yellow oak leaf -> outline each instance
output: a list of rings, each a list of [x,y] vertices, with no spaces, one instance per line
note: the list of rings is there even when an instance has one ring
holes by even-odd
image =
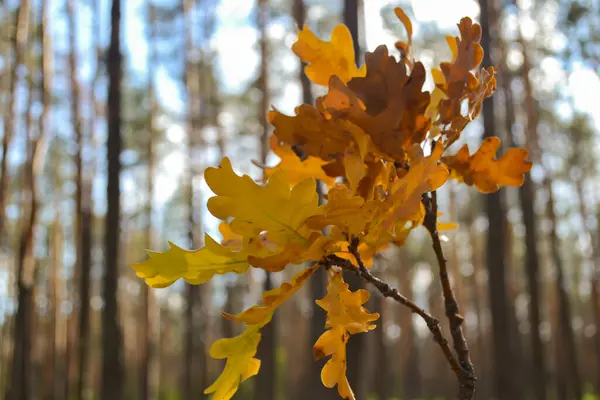
[[[360,236],[365,228],[365,226],[373,217],[377,209],[378,203],[374,201],[365,202],[363,198],[359,196],[352,196],[345,185],[337,185],[329,190],[327,203],[321,207],[323,214],[307,219],[307,224],[315,229],[322,229],[328,226],[334,226],[338,227],[344,236]]]
[[[215,393],[213,399],[224,400],[230,400],[238,389],[241,382],[258,373],[260,366],[260,361],[254,357],[261,338],[260,329],[271,321],[273,315],[277,308],[297,292],[320,265],[316,264],[295,275],[291,282],[284,282],[280,287],[264,293],[262,305],[253,307],[237,315],[222,313],[227,319],[246,323],[246,330],[236,337],[217,340],[211,347],[210,352],[211,357],[218,359],[227,358],[225,367],[221,374],[211,386],[205,390],[205,394]]]
[[[420,146],[414,145],[408,150],[408,157],[410,161],[410,168],[403,176],[398,178],[392,183],[389,196],[385,201],[385,207],[380,207],[380,214],[374,219],[379,225],[371,228],[370,240],[377,239],[377,235],[382,235],[382,231],[388,231],[399,224],[403,225],[408,222],[419,221],[423,215],[421,200],[422,194],[428,192],[436,190],[446,182],[449,174],[447,168],[439,162],[445,147],[441,142],[437,142],[430,156],[425,156]]]
[[[364,164],[364,160],[360,153],[356,149],[352,147],[348,147],[344,155],[343,161],[344,169],[344,173],[350,189],[352,194],[355,194],[358,189],[360,182],[366,174],[367,172]]]
[[[258,345],[261,339],[260,326],[256,325],[252,325],[247,327],[245,331],[236,337],[221,339],[213,343],[210,349],[210,356],[217,359],[227,359],[225,366],[221,374],[212,385],[207,388],[204,392],[206,394],[214,393],[212,400],[228,400],[232,398],[237,391],[240,383],[257,374],[260,368],[260,360],[254,357],[256,354]]]
[[[339,395],[344,399],[348,399],[355,400],[355,396],[351,388],[346,375],[346,345],[350,335],[346,332],[342,326],[336,326],[335,328],[328,330],[320,336],[314,346],[314,355],[316,360],[328,356],[332,357],[323,367],[321,373],[321,379],[324,386],[331,389],[337,385]]]
[[[156,252],[148,251],[149,258],[141,263],[131,265],[138,276],[144,279],[149,286],[157,288],[167,287],[181,278],[192,284],[201,284],[207,282],[216,274],[224,274],[233,272],[238,274],[245,273],[249,267],[247,259],[248,255],[245,251],[235,252],[228,248],[220,245],[209,236],[205,234],[205,247],[194,251],[187,251],[170,242],[170,249],[165,252]]]
[[[241,250],[243,245],[243,236],[233,231],[231,224],[226,222],[219,223],[219,231],[222,236],[221,244],[225,246],[230,248],[233,250]]]
[[[522,185],[524,180],[524,174],[530,171],[533,163],[527,160],[528,152],[525,148],[510,148],[500,159],[496,159],[496,153],[501,143],[499,138],[491,137],[485,139],[478,150],[470,156],[468,146],[464,145],[454,156],[446,156],[442,159],[451,171],[451,178],[464,182],[469,186],[474,185],[481,193],[489,193],[497,191],[502,186],[512,186],[517,187]]]
[[[315,302],[327,312],[326,329],[329,329],[318,339],[313,348],[315,359],[331,356],[322,370],[321,377],[323,384],[330,389],[337,385],[338,392],[342,398],[354,400],[355,396],[351,389],[346,376],[346,343],[351,335],[372,330],[376,326],[371,323],[379,318],[379,313],[369,313],[362,305],[369,299],[369,294],[366,290],[360,289],[354,292],[350,291],[340,272],[330,272],[330,277],[327,294],[324,298]]]
[[[310,277],[320,266],[316,264],[297,273],[290,282],[283,282],[279,288],[272,289],[262,294],[262,305],[256,305],[236,315],[225,313],[221,314],[228,319],[239,322],[243,322],[249,325],[258,325],[263,326],[270,322],[275,309],[286,301],[297,292]]]
[[[321,40],[305,25],[302,30],[298,30],[298,37],[296,42],[292,46],[292,50],[300,59],[308,64],[305,68],[305,72],[308,78],[314,83],[320,85],[327,85],[331,76],[338,76],[343,82],[347,82],[354,77],[364,76],[367,68],[363,65],[359,70],[355,63],[355,55],[353,42],[351,34],[348,28],[344,25],[338,25],[333,29],[330,42],[326,42]]]
[[[208,200],[208,209],[216,217],[224,220],[231,217],[244,224],[246,231],[244,236],[251,236],[264,231],[268,231],[269,240],[276,244],[283,245],[293,242],[308,246],[308,238],[311,232],[304,224],[308,217],[318,214],[318,196],[316,192],[316,181],[312,178],[306,179],[291,188],[283,178],[284,172],[278,172],[273,175],[264,186],[257,185],[248,175],[238,176],[233,170],[229,159],[224,158],[219,168],[208,168],[205,173],[205,178],[208,185],[216,195]]]
[[[281,160],[275,167],[265,169],[265,177],[268,178],[273,175],[276,171],[284,171],[283,179],[293,186],[307,178],[319,179],[330,187],[334,182],[335,178],[328,176],[323,169],[327,162],[317,157],[309,156],[302,160],[297,156],[289,145],[284,145],[280,144],[277,136],[273,135],[270,140],[270,146],[272,150]]]

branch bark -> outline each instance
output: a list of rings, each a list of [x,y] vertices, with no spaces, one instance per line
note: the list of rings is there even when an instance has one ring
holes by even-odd
[[[357,249],[358,245],[358,241],[353,239],[349,247],[349,251],[357,260],[358,266],[356,266],[350,261],[334,255],[331,255],[326,258],[326,264],[330,265],[334,265],[351,272],[373,285],[385,297],[391,298],[407,308],[412,312],[420,316],[426,323],[433,336],[434,340],[439,346],[444,354],[452,370],[460,381],[462,382],[466,373],[461,367],[458,361],[453,354],[450,348],[448,340],[445,338],[441,329],[439,320],[397,291],[397,289],[392,287],[387,283],[376,277],[366,268]]]
[[[423,203],[425,207],[426,213],[424,218],[423,225],[428,231],[432,239],[434,252],[435,252],[439,267],[439,275],[444,298],[445,312],[449,322],[454,348],[458,357],[461,367],[465,373],[459,377],[459,399],[472,399],[474,395],[476,379],[472,362],[470,358],[468,345],[462,329],[462,324],[464,319],[459,312],[459,307],[453,292],[447,269],[447,262],[443,250],[437,227],[437,216],[438,212],[437,199],[437,194],[434,190],[430,197],[426,195],[423,196]]]

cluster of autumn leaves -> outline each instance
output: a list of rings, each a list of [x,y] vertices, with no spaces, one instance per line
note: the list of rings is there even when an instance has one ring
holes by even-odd
[[[421,91],[427,75],[423,64],[412,59],[412,24],[403,11],[396,7],[395,13],[406,29],[408,41],[397,43],[398,60],[384,45],[365,55],[365,65],[357,68],[350,31],[342,24],[334,28],[330,42],[320,40],[305,25],[291,50],[306,63],[305,72],[314,84],[328,86],[328,93],[317,99],[315,105],[303,104],[296,108],[294,116],[287,116],[275,110],[269,112],[269,119],[275,130],[270,142],[272,150],[281,158],[280,164],[265,170],[266,183],[258,183],[246,175],[236,175],[228,158],[224,158],[219,167],[206,169],[205,180],[215,195],[208,200],[208,210],[223,222],[220,227],[221,244],[206,234],[204,248],[189,252],[171,243],[168,251],[161,253],[150,252],[147,260],[132,267],[151,287],[165,287],[182,278],[191,284],[202,284],[218,274],[245,273],[251,267],[277,273],[291,264],[311,263],[309,267],[279,287],[264,293],[262,303],[237,315],[223,314],[226,318],[246,324],[245,332],[235,337],[217,340],[209,350],[212,357],[227,360],[222,375],[205,391],[220,400],[230,399],[244,380],[258,373],[260,362],[255,356],[261,335],[259,330],[270,321],[275,310],[301,287],[319,267],[327,267],[329,276],[327,295],[316,303],[327,312],[326,330],[314,346],[315,357],[330,357],[321,374],[323,385],[332,388],[336,386],[342,398],[355,399],[346,377],[346,344],[351,335],[374,329],[378,314],[371,314],[362,306],[370,297],[366,290],[351,291],[337,268],[326,261],[333,254],[357,265],[358,260],[347,250],[350,243],[359,243],[357,250],[367,268],[372,265],[374,255],[392,244],[401,246],[412,229],[421,225],[425,214],[421,196],[439,188],[450,178],[475,186],[482,192],[492,192],[504,185],[519,186],[531,166],[525,149],[510,149],[498,160],[495,155],[500,143],[498,138],[488,138],[473,155],[465,145],[454,155],[445,155],[446,149],[459,138],[464,127],[479,114],[483,100],[494,93],[496,82],[493,68],[479,68],[483,56],[480,26],[465,17],[459,22],[460,37],[447,37],[453,58],[432,71],[436,87],[431,93]],[[326,186],[325,203],[320,206],[315,181],[320,180]]]

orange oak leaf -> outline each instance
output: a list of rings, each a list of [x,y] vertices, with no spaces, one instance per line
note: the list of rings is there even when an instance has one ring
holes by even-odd
[[[425,114],[430,99],[429,92],[422,92],[422,87],[425,80],[425,69],[421,63],[416,63],[409,76],[405,64],[389,55],[386,46],[380,46],[372,53],[366,53],[367,73],[365,77],[352,79],[347,86],[335,76],[330,79],[328,94],[322,99],[324,108],[334,116],[343,117],[356,124],[366,132],[380,152],[399,162],[405,161],[405,150],[414,143],[419,143],[423,141],[430,126],[430,120]]]
[[[441,160],[450,168],[452,178],[474,186],[481,192],[486,193],[496,192],[501,186],[522,186],[524,179],[524,174],[530,171],[533,163],[527,160],[528,152],[525,148],[511,148],[500,158],[496,160],[496,153],[500,145],[500,139],[496,137],[485,138],[479,150],[470,156],[468,146],[464,145],[454,156],[446,156]]]
[[[401,41],[397,41],[394,46],[399,50],[402,61],[404,61],[408,67],[412,67],[413,63],[411,59],[412,55],[412,23],[410,19],[406,14],[399,6],[394,9],[395,14],[400,21],[403,25],[406,31],[407,35],[407,42]]]
[[[441,63],[439,70],[434,68],[432,72],[436,86],[436,90],[443,92],[444,96],[439,93],[435,93],[435,101],[430,104],[428,115],[437,112],[439,117],[434,121],[437,126],[444,126],[440,131],[447,139],[446,146],[450,145],[459,138],[460,134],[469,122],[476,118],[480,111],[483,100],[491,95],[496,88],[495,72],[493,67],[479,69],[483,56],[483,50],[479,43],[481,36],[481,27],[466,16],[458,25],[460,37],[446,37],[453,56],[452,61]],[[463,101],[467,100],[468,109],[465,114],[462,111]]]
[[[303,157],[310,156],[318,157],[325,161],[333,161],[345,152],[345,149],[351,145],[357,135],[364,134],[359,127],[346,120],[327,117],[316,108],[309,105],[301,105],[295,109],[295,116],[287,116],[276,110],[270,111],[268,115],[270,123],[275,127],[274,135],[281,141],[295,148]]]

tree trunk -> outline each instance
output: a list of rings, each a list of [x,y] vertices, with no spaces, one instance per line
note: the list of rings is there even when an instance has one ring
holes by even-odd
[[[108,95],[108,129],[107,152],[108,175],[107,190],[107,209],[105,235],[105,268],[103,280],[103,289],[104,307],[102,311],[102,363],[100,400],[123,400],[123,378],[124,370],[122,360],[122,334],[119,319],[119,314],[117,298],[119,269],[120,217],[120,176],[121,168],[120,157],[122,145],[121,132],[121,92],[122,70],[122,55],[120,49],[121,0],[112,0],[111,14],[111,33],[107,61],[107,67],[109,80]]]
[[[201,229],[202,223],[199,215],[194,212],[197,201],[195,197],[195,179],[197,175],[197,150],[202,141],[201,134],[201,127],[199,123],[199,98],[200,94],[197,66],[193,64],[190,58],[194,49],[192,29],[192,16],[193,0],[183,0],[182,4],[185,35],[185,48],[184,57],[185,73],[184,77],[187,96],[187,112],[186,121],[188,137],[187,171],[189,175],[187,176],[188,238],[190,247],[194,248],[198,246],[196,231]],[[186,301],[184,337],[183,378],[183,400],[190,400],[199,398],[202,392],[200,385],[204,380],[205,367],[201,361],[205,350],[201,346],[201,336],[202,286],[186,285]]]
[[[525,384],[529,370],[524,367],[523,356],[524,351],[522,341],[522,336],[518,329],[518,320],[516,316],[515,307],[518,289],[515,288],[515,282],[519,274],[515,265],[514,257],[510,257],[508,262],[507,271],[510,277],[507,283],[507,287],[508,303],[510,308],[511,328],[511,351],[514,365],[515,389],[518,393],[525,393],[527,385]],[[504,40],[498,40],[498,46],[501,52],[501,57],[504,61],[502,72],[499,79],[503,94],[504,102],[504,114],[506,137],[511,148],[515,146],[513,131],[516,119],[515,114],[515,107],[511,85],[512,79],[510,68],[507,63],[508,53]],[[512,227],[506,218],[505,219],[507,226],[506,232],[507,254],[513,255],[513,246]]]
[[[376,395],[379,400],[387,400],[391,394],[392,390],[393,377],[390,372],[390,363],[389,350],[386,344],[384,320],[387,309],[388,304],[382,296],[378,295],[374,297],[375,309],[372,311],[380,313],[380,318],[377,325],[374,338],[376,346],[375,351],[376,355],[375,359],[376,363],[374,370],[374,379]]]
[[[63,242],[62,227],[60,221],[60,215],[56,210],[50,238],[51,246],[51,271],[50,294],[53,307],[51,317],[52,335],[50,360],[51,366],[50,381],[51,385],[48,389],[48,395],[47,399],[54,400],[60,400],[64,399],[64,365],[65,337],[63,328],[64,324],[60,324],[65,320],[62,315],[61,304],[63,296],[62,290],[64,283],[60,277],[63,252],[62,248]],[[55,208],[58,210],[58,203]]]
[[[147,189],[145,246],[148,250],[154,248],[153,204],[154,192],[154,180],[156,172],[156,161],[154,141],[157,133],[155,124],[158,111],[155,90],[155,65],[156,61],[155,40],[155,26],[156,18],[154,5],[148,0],[147,5],[147,27],[149,31],[148,44],[149,49],[148,66],[148,78],[149,120],[147,143]],[[141,400],[153,400],[157,398],[159,385],[158,369],[156,353],[157,341],[157,314],[159,310],[156,305],[156,298],[148,285],[142,283],[142,303],[140,333],[142,335],[139,365],[139,391]]]
[[[41,78],[43,111],[40,120],[39,133],[42,138],[38,138],[40,150],[45,154],[50,137],[50,131],[52,96],[53,64],[53,48],[51,39],[50,12],[50,0],[42,0],[42,9],[41,39],[42,49],[42,73]],[[57,284],[59,261],[57,257],[58,253],[54,247],[51,238],[58,238],[54,231],[59,232],[58,223],[48,234],[48,244],[47,249],[51,255],[50,262],[50,269],[51,267],[48,300],[48,314],[50,323],[48,329],[49,336],[46,340],[47,346],[46,353],[48,356],[46,362],[48,372],[44,381],[47,385],[44,389],[43,394],[51,399],[54,394],[56,367],[56,338],[57,311],[59,307],[58,297],[60,292]]]
[[[366,382],[361,378],[366,340],[363,335],[355,335],[348,341],[347,350],[347,378],[357,398],[361,399],[366,397]],[[355,56],[355,61],[358,65],[361,58],[361,54],[359,42],[359,0],[344,0],[343,17],[344,24],[349,28],[353,41]],[[357,290],[365,287],[364,282],[357,276],[353,274],[345,274],[344,278],[352,291]]]
[[[32,56],[25,56],[25,63],[27,68],[28,90],[27,88],[28,99],[24,129],[26,133],[26,158],[23,166],[21,187],[20,185],[22,207],[21,230],[18,243],[17,266],[17,308],[13,336],[13,342],[14,346],[10,388],[8,398],[16,400],[28,400],[33,398],[34,394],[32,387],[33,381],[32,348],[34,344],[33,333],[33,325],[35,317],[35,286],[37,261],[33,253],[33,246],[34,232],[38,210],[36,179],[41,165],[39,161],[39,139],[43,136],[39,134],[34,138],[32,107],[35,100],[34,66]]]
[[[413,314],[403,307],[397,307],[398,314],[397,319],[400,329],[400,338],[398,346],[398,354],[404,354],[401,365],[399,378],[401,382],[401,394],[400,398],[409,400],[422,397],[422,378],[420,360],[420,348],[417,339],[413,319]],[[397,269],[399,285],[399,291],[406,297],[410,299],[414,298],[413,287],[413,267],[408,256],[408,252],[406,248],[400,248],[398,251],[398,264]]]
[[[558,323],[560,327],[560,346],[562,357],[556,362],[564,362],[570,376],[570,385],[574,398],[579,399],[583,398],[582,382],[579,370],[579,365],[575,340],[574,333],[572,329],[572,315],[568,292],[566,285],[564,274],[563,260],[560,251],[560,242],[557,232],[557,221],[555,210],[552,184],[550,180],[545,179],[545,188],[548,194],[547,211],[547,215],[552,225],[550,233],[550,245],[555,269],[556,287],[556,292],[558,299]]]
[[[483,292],[487,289],[482,284],[485,279],[481,279],[485,267],[483,239],[475,229],[473,222],[464,223],[468,228],[469,239],[471,248],[471,262],[473,271],[469,279],[469,285],[472,299],[471,300],[474,314],[477,316],[477,327],[476,325],[477,338],[475,342],[475,348],[474,355],[477,361],[476,365],[480,365],[478,376],[477,392],[480,399],[487,399],[491,397],[490,393],[494,390],[493,388],[494,382],[490,382],[491,380],[489,348],[489,343],[486,336],[487,333],[483,323],[486,307]]]
[[[10,358],[7,347],[10,347],[9,337],[11,336],[11,330],[10,317],[5,314],[4,319],[0,328],[0,398],[4,398],[7,387],[9,366],[10,366]],[[10,88],[11,70],[11,56],[12,44],[7,41],[0,41],[0,50],[2,59],[6,61],[2,66],[0,74],[0,91],[3,93],[9,93]],[[2,125],[6,131],[8,115],[9,113],[6,104],[2,103],[0,109],[2,121]],[[5,25],[0,28],[0,34],[4,37],[12,36],[12,27]],[[3,1],[0,5],[0,13],[3,15],[8,15],[9,6]],[[7,309],[9,301],[8,296],[5,295],[0,301],[0,308]],[[0,239],[0,250],[5,263],[8,261],[7,254],[2,246],[2,240]],[[10,267],[6,265],[6,271],[8,271]]]
[[[4,246],[5,230],[5,216],[7,203],[6,198],[8,186],[8,153],[16,130],[17,104],[18,69],[23,64],[29,35],[30,0],[21,0],[21,3],[17,10],[15,30],[13,40],[14,61],[10,73],[10,92],[7,118],[5,120],[4,132],[2,146],[2,158],[0,162],[0,246]]]
[[[494,371],[496,395],[499,400],[513,400],[518,397],[513,391],[515,380],[512,373],[514,365],[511,355],[510,328],[510,308],[507,303],[507,292],[505,264],[505,218],[504,191],[500,190],[495,193],[484,195],[485,209],[489,221],[486,250],[486,261],[488,272],[490,311],[492,319],[492,324]],[[479,0],[481,13],[482,38],[481,43],[485,54],[483,62],[484,65],[493,65],[490,57],[491,47],[491,41],[490,32],[496,24],[495,13],[493,7],[489,7],[488,0]],[[483,113],[484,137],[491,137],[496,135],[495,128],[495,111],[494,97],[486,100],[483,104]]]
[[[594,241],[590,230],[587,225],[586,221],[588,217],[588,209],[585,201],[583,184],[585,179],[583,176],[575,182],[576,189],[578,200],[579,210],[583,223],[583,232],[590,240],[592,252],[591,258],[593,271],[592,276],[590,299],[592,306],[592,310],[595,327],[600,327],[600,289],[598,285],[600,262],[600,253],[597,247],[593,245]],[[596,392],[600,394],[600,335],[596,333],[595,338],[596,355],[595,353],[596,371]]]
[[[536,234],[537,218],[534,207],[535,201],[535,187],[530,174],[525,174],[524,184],[519,188],[519,198],[522,210],[523,223],[525,227],[525,239],[527,284],[529,295],[529,316],[532,357],[533,390],[536,400],[545,400],[547,395],[546,390],[545,353],[540,333],[541,315],[539,272],[540,268]],[[536,161],[542,160],[539,154],[537,127],[538,123],[536,100],[533,95],[533,88],[529,75],[531,68],[527,53],[527,46],[521,38],[523,50],[523,58],[522,75],[525,89],[526,133],[526,144],[532,154],[532,159]]]
[[[319,299],[325,296],[326,292],[326,271],[319,269],[314,274],[307,284],[309,285],[310,307],[310,316],[308,342],[305,349],[312,354],[312,350],[313,346],[324,331],[326,316],[325,311],[314,303],[313,299]],[[305,368],[302,387],[297,396],[297,400],[309,398],[317,400],[334,399],[338,395],[333,391],[324,387],[321,382],[321,370],[326,360],[319,360],[317,361],[308,363]],[[304,63],[299,60],[299,78],[302,89],[302,100],[304,104],[313,104],[313,97],[311,83],[304,71]],[[306,21],[306,6],[303,0],[294,0],[293,7],[294,19],[298,28],[302,28]],[[317,188],[320,200],[322,200],[321,190],[321,184],[317,183]]]
[[[76,257],[73,279],[74,288],[73,293],[78,293],[74,298],[74,306],[69,329],[69,346],[70,350],[69,371],[69,376],[75,380],[69,386],[73,385],[75,398],[82,400],[85,396],[89,341],[89,310],[91,254],[91,234],[89,225],[91,221],[90,196],[86,191],[87,187],[84,177],[82,155],[84,148],[83,123],[80,111],[81,97],[81,90],[78,75],[78,65],[76,33],[76,0],[68,0],[67,7],[69,30],[69,64],[71,99],[71,112],[72,124],[76,145],[75,162],[76,170],[75,217],[74,227],[75,231]]]
[[[267,112],[269,107],[270,97],[268,86],[269,79],[268,72],[269,53],[267,32],[268,16],[268,0],[257,0],[257,24],[259,32],[260,64],[260,73],[258,85],[262,95],[258,111],[259,122],[262,128],[262,133],[260,139],[260,163],[265,166],[269,148],[268,140],[269,132],[269,125],[267,119]],[[277,392],[278,380],[276,360],[276,353],[278,345],[277,334],[278,316],[274,315],[270,323],[261,329],[262,339],[258,348],[257,356],[261,361],[261,373],[256,378],[254,400],[274,400]],[[273,289],[271,274],[266,272],[263,291],[267,291]]]
[[[33,326],[35,315],[35,300],[36,260],[34,254],[34,235],[39,206],[38,202],[37,179],[43,166],[45,151],[45,137],[49,130],[49,80],[42,81],[44,110],[40,122],[40,132],[34,136],[33,117],[34,89],[34,70],[33,59],[27,61],[29,85],[28,92],[29,98],[25,128],[27,135],[26,141],[27,145],[26,158],[23,170],[22,192],[25,193],[25,202],[22,229],[20,234],[17,267],[18,306],[15,320],[14,337],[13,367],[9,399],[27,400],[34,396],[33,387],[33,380],[32,349],[35,343],[33,337],[34,331]],[[43,72],[49,72],[50,65],[47,54],[43,55],[44,68]],[[46,37],[42,37],[44,53],[48,51],[48,42]],[[43,19],[44,32],[47,33],[47,20]]]

